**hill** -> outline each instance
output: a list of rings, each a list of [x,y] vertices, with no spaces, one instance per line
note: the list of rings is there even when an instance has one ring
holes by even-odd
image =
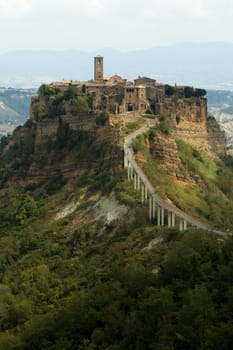
[[[90,100],[83,93],[69,89],[49,89],[50,93],[45,89],[40,89],[38,97],[32,102],[32,117],[10,137],[2,139],[0,165],[0,217],[0,348],[6,350],[44,350],[99,349],[103,350],[164,349],[230,349],[232,342],[232,238],[227,235],[196,229],[190,226],[186,231],[180,231],[178,225],[171,227],[159,227],[156,221],[148,222],[148,207],[142,204],[140,192],[135,190],[132,182],[128,181],[128,173],[123,167],[123,143],[125,136],[149,123],[154,123],[152,128],[133,140],[135,157],[162,197],[171,201],[182,209],[196,215],[209,224],[233,232],[232,214],[233,201],[232,184],[233,162],[230,156],[219,157],[211,147],[215,136],[221,137],[214,121],[207,128],[206,101],[198,99],[178,100],[175,106],[181,111],[179,120],[173,117],[174,101],[165,99],[171,110],[171,116],[160,114],[158,122],[136,114],[116,115],[90,109]],[[186,142],[194,142],[196,133],[204,128],[201,145],[207,148],[209,155]],[[176,135],[185,136],[187,123],[196,129],[185,141],[175,141]],[[207,137],[207,130],[211,130],[213,137]]]
[[[224,43],[209,43],[195,44],[188,43],[177,45],[151,48],[151,49],[126,52],[122,52],[112,49],[102,49],[97,52],[83,52],[75,50],[69,51],[20,51],[4,53],[0,55],[0,68],[1,84],[5,86],[22,87],[32,87],[56,80],[69,79],[76,79],[85,80],[92,79],[93,75],[89,68],[93,56],[100,54],[106,58],[106,75],[112,75],[119,72],[130,79],[135,79],[139,74],[142,76],[150,76],[160,81],[172,84],[194,85],[198,87],[221,89],[233,89],[232,82],[233,78],[232,73],[231,64],[233,57],[233,45]]]
[[[29,117],[29,109],[31,101],[31,97],[36,94],[37,89],[24,89],[4,88],[0,88],[0,133],[3,134],[11,133],[14,129],[16,127],[21,124],[22,126]]]

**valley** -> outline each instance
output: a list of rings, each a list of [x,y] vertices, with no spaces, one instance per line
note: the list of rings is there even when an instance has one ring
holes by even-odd
[[[29,117],[29,110],[31,101],[31,97],[36,94],[37,89],[29,89],[7,88],[3,88],[3,86],[0,90],[0,136],[3,135],[11,134],[16,127],[20,125],[24,124]]]
[[[208,90],[209,109],[209,113],[214,116],[214,117],[218,122],[225,133],[226,137],[227,144],[228,150],[230,154],[233,154],[233,92],[229,91],[218,91],[210,90],[209,92]]]

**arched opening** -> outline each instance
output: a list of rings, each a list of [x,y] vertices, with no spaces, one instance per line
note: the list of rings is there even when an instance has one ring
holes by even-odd
[[[128,112],[134,111],[133,110],[133,104],[132,103],[128,103]]]

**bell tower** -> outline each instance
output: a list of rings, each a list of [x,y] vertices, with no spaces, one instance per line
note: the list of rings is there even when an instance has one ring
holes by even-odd
[[[104,58],[102,56],[98,55],[99,56],[94,57],[94,80],[101,81],[103,81],[104,74],[103,73],[103,62]]]

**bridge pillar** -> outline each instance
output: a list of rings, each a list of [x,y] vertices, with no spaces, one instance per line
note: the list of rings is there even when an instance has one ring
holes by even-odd
[[[170,228],[172,224],[172,213],[168,211],[168,227]]]
[[[154,220],[156,216],[156,202],[154,198],[152,197],[153,211],[152,217],[153,219]]]
[[[152,198],[153,197],[149,196],[149,220],[151,223],[152,219]]]
[[[183,219],[180,219],[179,222],[179,230],[182,231],[183,231]]]
[[[137,173],[137,190],[140,191],[141,184],[141,180],[139,175]]]
[[[131,179],[131,165],[129,162],[128,167],[128,181],[132,180]]]
[[[141,188],[141,203],[144,204],[145,202],[145,186],[143,182],[142,181]]]
[[[128,168],[128,163],[129,165],[128,160],[126,156],[124,156],[124,168]]]
[[[181,218],[180,219],[179,227],[180,231],[183,231],[187,229],[187,221],[185,219]]]
[[[165,208],[161,207],[161,226],[164,226],[164,209]]]
[[[147,203],[148,199],[148,191],[146,185],[145,186],[145,203]]]
[[[134,190],[137,190],[137,174],[135,170],[134,172],[134,176],[133,174],[134,178]]]
[[[172,227],[175,227],[175,213],[172,212],[172,220],[171,221]]]
[[[161,226],[161,208],[159,207],[157,207],[157,226]]]
[[[135,179],[134,178],[134,169],[131,164],[131,180]]]

